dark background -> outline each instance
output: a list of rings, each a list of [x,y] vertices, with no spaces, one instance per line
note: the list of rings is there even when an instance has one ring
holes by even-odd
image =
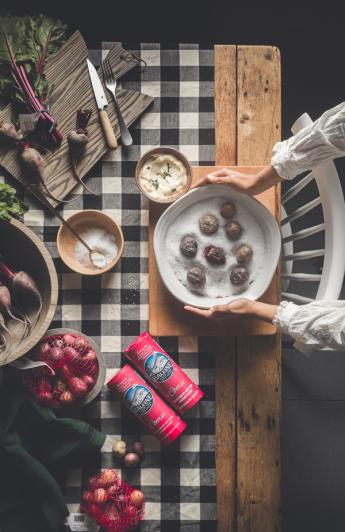
[[[22,1],[3,0],[2,7],[18,14],[43,12],[62,19],[72,28],[81,30],[89,46],[97,47],[100,41],[151,42],[187,42],[237,44],[272,44],[280,48],[282,60],[283,137],[289,136],[290,126],[301,113],[307,111],[314,120],[325,110],[345,100],[345,18],[341,3],[323,2],[320,8],[314,1],[306,5],[288,2],[265,3],[258,1],[252,6],[244,0],[236,2],[213,0],[207,2],[185,1],[156,2],[134,1],[121,2],[98,0],[93,2],[33,0],[24,6]],[[283,369],[283,409],[282,432],[283,466],[283,516],[284,532],[344,532],[345,525],[345,353],[319,353],[308,358],[285,346]],[[340,174],[345,175],[345,165],[343,161],[337,163]]]

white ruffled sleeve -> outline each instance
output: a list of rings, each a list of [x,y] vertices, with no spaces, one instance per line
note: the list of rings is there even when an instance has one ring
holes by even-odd
[[[303,305],[297,305],[291,302],[283,301],[278,307],[273,323],[284,333],[289,335],[298,341],[299,347],[304,352],[310,352],[310,350],[345,350],[345,301],[317,301]],[[306,349],[302,349],[304,345]]]
[[[291,179],[300,174],[311,169],[328,160],[337,158],[345,155],[345,101],[337,106],[327,111],[311,125],[304,128],[295,135],[284,141],[276,143],[273,149],[273,155],[271,160],[271,164],[282,179]]]

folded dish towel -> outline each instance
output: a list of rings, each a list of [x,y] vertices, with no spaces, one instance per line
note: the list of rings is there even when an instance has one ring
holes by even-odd
[[[0,532],[56,532],[61,530],[61,525],[68,513],[67,507],[59,485],[52,472],[58,465],[60,470],[64,459],[78,451],[78,455],[86,451],[95,451],[103,445],[106,436],[82,421],[58,416],[58,412],[41,406],[28,395],[25,390],[11,382],[0,387]]]

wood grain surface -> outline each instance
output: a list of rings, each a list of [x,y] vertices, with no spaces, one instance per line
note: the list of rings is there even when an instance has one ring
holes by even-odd
[[[223,322],[212,321],[186,313],[183,309],[183,305],[171,295],[165,287],[159,275],[153,248],[153,236],[156,223],[166,207],[150,202],[149,211],[149,326],[150,334],[158,336],[178,336],[201,335],[219,336],[224,334],[229,336],[248,335],[261,335],[274,334],[276,329],[273,325],[257,320],[240,318],[230,320],[225,327]],[[273,188],[256,197],[274,216],[276,211],[276,202],[275,192]],[[193,181],[196,181],[208,173],[222,167],[205,167],[193,167]],[[261,299],[266,302],[276,303],[276,286],[273,282]],[[245,173],[252,173],[259,170],[259,167],[232,167],[236,170]]]
[[[237,400],[237,368],[236,337],[225,337],[220,334],[215,341],[215,363],[216,437],[216,453],[217,507],[218,532],[235,531],[237,526],[237,426],[236,422]],[[237,51],[236,46],[215,46],[215,150],[216,164],[223,165],[236,165],[237,161]]]
[[[216,348],[216,453],[218,532],[281,532],[280,503],[280,424],[281,402],[281,348],[279,334],[269,336],[239,336],[235,339],[218,338]],[[281,111],[280,56],[277,48],[264,46],[215,46],[215,68],[216,134],[216,144],[217,163],[242,165],[263,164],[269,162],[273,144],[280,139]],[[227,151],[228,127],[236,123],[236,151]],[[275,190],[275,215],[279,218],[280,192],[278,186]],[[279,295],[279,271],[272,283],[275,295]],[[234,53],[236,68],[234,73]]]
[[[76,112],[79,108],[91,108],[93,112],[88,128],[89,140],[85,155],[81,160],[78,166],[78,174],[83,178],[87,173],[106,152],[107,148],[90,80],[86,62],[88,51],[84,40],[79,32],[75,32],[47,64],[46,73],[49,84],[54,87],[52,94],[52,113],[64,137],[62,144],[55,152],[45,155],[46,168],[44,180],[50,191],[57,197],[63,199],[73,190],[77,183],[69,161],[67,141],[66,137],[69,131],[75,128]],[[117,94],[120,107],[127,125],[131,125],[147,108],[153,100],[151,97],[134,91],[124,90],[118,90]],[[118,78],[136,64],[126,55],[128,60],[124,59],[126,53],[120,44],[116,43],[108,53],[109,62]],[[16,150],[1,150],[0,155],[0,165],[27,187],[27,182],[20,166]],[[116,110],[109,93],[105,91],[109,105],[106,109],[115,132],[116,139],[121,135],[116,115]],[[9,106],[0,115],[0,119],[11,119],[11,110]],[[55,206],[56,202],[46,195],[48,201]]]
[[[277,532],[281,530],[280,441],[281,394],[281,337],[277,334],[270,337],[237,338],[237,526],[236,531]],[[238,135],[237,164],[268,164],[271,158],[272,147],[281,137],[281,99],[280,54],[278,48],[265,46],[239,46],[237,52],[237,95]],[[276,216],[279,217],[280,199],[280,188],[276,187]],[[276,293],[279,294],[280,283],[279,271],[274,280]]]

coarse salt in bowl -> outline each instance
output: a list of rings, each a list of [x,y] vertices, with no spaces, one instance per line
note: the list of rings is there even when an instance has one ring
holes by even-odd
[[[61,258],[66,265],[75,272],[85,275],[99,275],[110,270],[115,266],[122,256],[124,245],[124,240],[122,231],[119,225],[109,216],[103,212],[89,209],[89,210],[80,211],[68,218],[68,222],[94,251],[91,262],[88,249],[80,242],[67,226],[63,224],[58,231],[57,240],[57,247]]]

